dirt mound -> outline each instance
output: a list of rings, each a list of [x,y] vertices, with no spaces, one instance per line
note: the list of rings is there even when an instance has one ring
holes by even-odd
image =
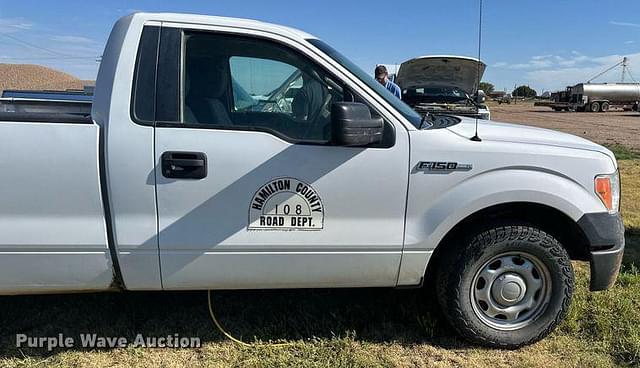
[[[50,90],[81,89],[85,83],[81,80],[69,74],[46,67],[38,65],[26,64],[4,64],[0,63],[0,92],[6,89],[33,89],[38,90],[45,89]]]

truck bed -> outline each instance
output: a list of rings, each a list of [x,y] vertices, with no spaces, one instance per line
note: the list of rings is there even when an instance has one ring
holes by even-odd
[[[99,169],[99,128],[88,115],[60,113],[39,113],[1,112],[0,117],[0,169],[2,176],[0,183],[0,266],[3,276],[0,280],[0,289],[5,293],[29,293],[104,290],[109,288],[113,279],[110,255],[105,228],[106,224],[101,192]]]

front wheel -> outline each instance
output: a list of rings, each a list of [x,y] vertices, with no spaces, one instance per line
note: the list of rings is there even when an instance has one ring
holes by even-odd
[[[476,234],[458,244],[462,249],[454,245],[444,257],[444,261],[439,270],[437,284],[438,299],[444,315],[461,336],[481,344],[495,347],[514,348],[535,342],[548,334],[564,319],[569,308],[573,291],[574,277],[572,266],[566,251],[554,237],[534,227],[521,225],[497,226]]]

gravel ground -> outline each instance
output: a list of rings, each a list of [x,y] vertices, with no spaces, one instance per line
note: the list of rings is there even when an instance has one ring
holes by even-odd
[[[496,121],[518,123],[561,131],[583,137],[601,144],[621,144],[637,151],[640,150],[640,113],[617,110],[604,113],[572,112],[557,112],[545,107],[535,107],[531,102],[514,104],[490,105],[492,119]]]

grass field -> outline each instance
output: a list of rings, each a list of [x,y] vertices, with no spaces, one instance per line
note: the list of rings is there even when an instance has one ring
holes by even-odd
[[[606,292],[588,293],[588,264],[576,263],[577,287],[569,317],[551,336],[536,344],[516,351],[494,350],[471,346],[455,336],[440,320],[427,292],[420,290],[391,290],[381,289],[218,292],[214,293],[214,306],[221,321],[231,333],[248,341],[288,340],[293,344],[284,348],[264,347],[243,347],[226,340],[213,326],[208,316],[205,293],[128,293],[0,297],[0,366],[14,367],[31,366],[135,366],[288,367],[425,367],[429,366],[554,367],[574,367],[640,365],[640,272],[636,265],[640,265],[640,155],[621,146],[611,146],[620,159],[623,190],[622,208],[626,229],[627,248],[622,271],[615,286]],[[104,336],[123,336],[133,339],[138,333],[148,336],[180,335],[201,337],[202,347],[197,349],[172,349],[134,348],[90,350],[76,349],[41,350],[15,347],[15,334],[24,333],[33,336],[54,336],[60,333],[76,338],[87,331]]]

